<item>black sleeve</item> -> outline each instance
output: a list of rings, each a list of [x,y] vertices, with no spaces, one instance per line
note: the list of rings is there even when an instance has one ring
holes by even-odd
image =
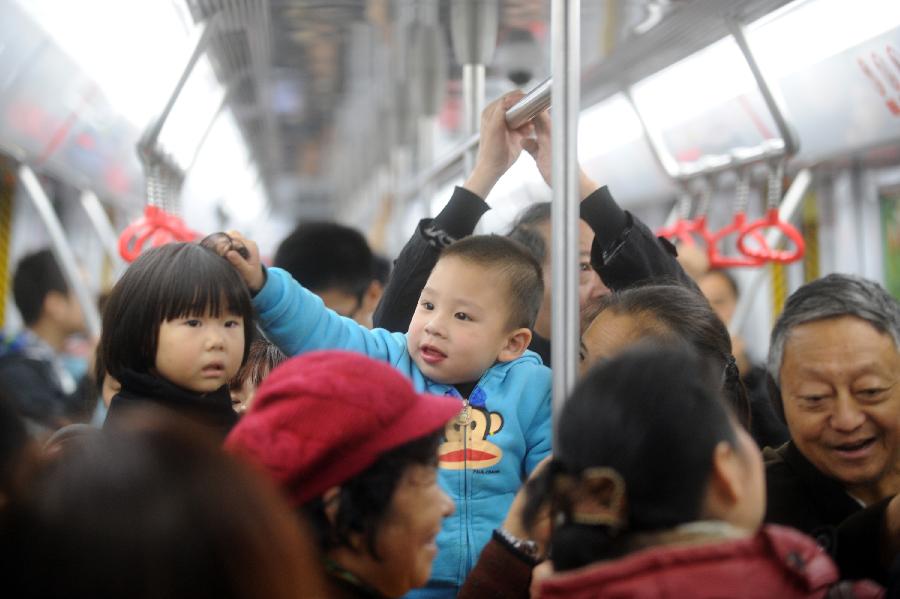
[[[456,187],[450,201],[435,218],[421,220],[416,231],[403,248],[394,264],[391,276],[373,316],[373,326],[395,332],[407,332],[418,298],[443,248],[458,239],[471,235],[478,221],[489,207],[481,198],[462,187]]]
[[[621,209],[611,195],[607,187],[603,186],[584,199],[580,206],[581,217],[593,229],[595,236],[591,251],[591,263],[606,286],[613,290],[620,290],[637,284],[670,282],[683,285],[699,292],[699,288],[677,261],[677,252],[672,244],[664,239],[656,237],[644,223],[630,213]]]
[[[71,402],[70,398],[53,384],[53,375],[48,366],[37,360],[28,359],[18,355],[9,355],[0,360],[0,380],[3,390],[22,417],[46,427],[54,429],[66,424],[66,411]]]
[[[888,504],[892,498],[886,498],[859,511],[845,520],[838,526],[835,559],[843,579],[857,580],[867,578],[884,585],[888,583],[888,568],[884,561],[883,548],[886,541],[886,530],[885,515]]]
[[[524,599],[528,597],[532,571],[534,566],[494,537],[485,547],[474,567],[468,575],[458,595],[458,599]]]

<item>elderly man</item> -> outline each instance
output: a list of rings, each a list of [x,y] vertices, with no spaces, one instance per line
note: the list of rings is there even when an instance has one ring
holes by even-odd
[[[836,557],[844,577],[873,577],[883,582],[900,540],[900,497],[892,499],[900,489],[900,304],[878,284],[856,276],[834,274],[805,285],[792,294],[772,332],[768,364],[776,406],[787,423],[791,440],[779,449],[767,451],[768,521],[792,526],[811,534]]]

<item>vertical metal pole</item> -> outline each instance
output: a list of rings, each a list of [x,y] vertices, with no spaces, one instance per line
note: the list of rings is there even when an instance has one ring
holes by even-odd
[[[455,53],[458,63],[462,65],[463,109],[464,134],[468,137],[478,132],[480,123],[480,116],[485,102],[485,65],[489,63],[495,49],[499,23],[499,0],[454,0],[451,4],[451,36]],[[466,172],[471,172],[476,154],[474,149],[465,153],[464,162]]]
[[[19,177],[22,184],[43,222],[51,239],[51,248],[58,263],[70,287],[74,292],[82,308],[88,333],[94,337],[100,337],[101,323],[98,309],[95,301],[84,282],[61,224],[51,202],[44,191],[38,179],[30,167],[24,164],[19,167]]]
[[[577,124],[580,105],[580,0],[553,0],[551,7],[553,85],[552,90],[552,152],[553,156],[552,171],[553,192],[552,205],[552,324],[553,400],[554,436],[561,410],[568,395],[575,385],[579,331],[578,281],[579,207],[577,168]]]
[[[812,172],[808,169],[803,169],[797,173],[779,208],[779,217],[785,221],[792,221],[802,204],[802,200],[812,182]],[[733,333],[739,333],[748,317],[759,288],[768,273],[768,269],[761,268],[754,273],[750,283],[741,295],[728,328]],[[774,228],[767,231],[765,239],[768,247],[776,247],[784,235],[780,229]]]
[[[118,250],[118,239],[114,229],[96,194],[89,190],[83,190],[80,196],[81,204],[101,242],[104,249],[114,266],[114,272],[118,274],[124,264]]]
[[[485,81],[486,69],[484,64],[464,64],[462,72],[464,133],[466,137],[478,133],[480,128],[480,116],[484,107],[485,93]],[[473,149],[466,152],[464,159],[464,167],[466,173],[472,172],[477,151]]]

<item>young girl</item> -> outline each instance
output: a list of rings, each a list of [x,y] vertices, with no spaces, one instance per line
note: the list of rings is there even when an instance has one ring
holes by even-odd
[[[246,286],[228,262],[209,249],[193,243],[171,243],[145,252],[129,268],[113,289],[104,311],[102,332],[98,355],[108,374],[122,386],[111,402],[105,425],[113,425],[130,407],[151,404],[181,413],[224,436],[236,421],[227,384],[247,359],[253,327],[251,300]]]

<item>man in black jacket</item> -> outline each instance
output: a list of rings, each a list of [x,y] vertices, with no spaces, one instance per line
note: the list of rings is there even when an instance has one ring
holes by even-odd
[[[69,287],[51,251],[44,249],[23,258],[19,263],[13,278],[14,299],[24,322],[25,327],[6,348],[0,359],[0,383],[9,399],[25,420],[32,433],[56,430],[90,410],[86,407],[86,379],[78,381],[68,372],[60,356],[68,336],[84,331],[85,322],[79,302]]]
[[[815,537],[836,559],[843,578],[872,578],[884,584],[891,561],[897,556],[900,541],[900,403],[900,304],[877,283],[852,275],[833,274],[807,284],[791,295],[773,330],[768,360],[772,397],[789,430],[791,441],[776,450],[767,450],[767,522],[793,526]]]
[[[512,92],[491,103],[482,114],[480,147],[473,171],[462,187],[456,187],[450,201],[435,218],[422,220],[396,260],[393,273],[374,315],[374,326],[394,331],[406,331],[421,291],[442,249],[454,241],[472,234],[479,219],[491,207],[483,200],[500,178],[517,159],[523,148],[533,156],[544,179],[549,185],[551,168],[550,119],[546,112],[537,116],[532,124],[517,130],[509,130],[505,121],[505,111],[523,96],[520,92]],[[583,273],[579,287],[581,309],[591,306],[592,300],[611,290],[621,289],[639,282],[666,280],[698,289],[677,262],[675,249],[670,243],[655,236],[641,221],[619,207],[605,186],[600,186],[580,170],[579,186],[581,198]],[[545,246],[545,254],[536,256],[543,261],[545,272],[545,309],[549,312],[550,285],[546,283],[549,279],[549,220],[541,222],[531,222],[525,227],[540,234]],[[549,330],[536,330],[530,349],[539,353],[546,364],[550,364]],[[520,221],[511,236],[522,241],[515,230],[525,226]],[[535,137],[529,137],[533,126]],[[526,244],[534,252],[533,244]]]

